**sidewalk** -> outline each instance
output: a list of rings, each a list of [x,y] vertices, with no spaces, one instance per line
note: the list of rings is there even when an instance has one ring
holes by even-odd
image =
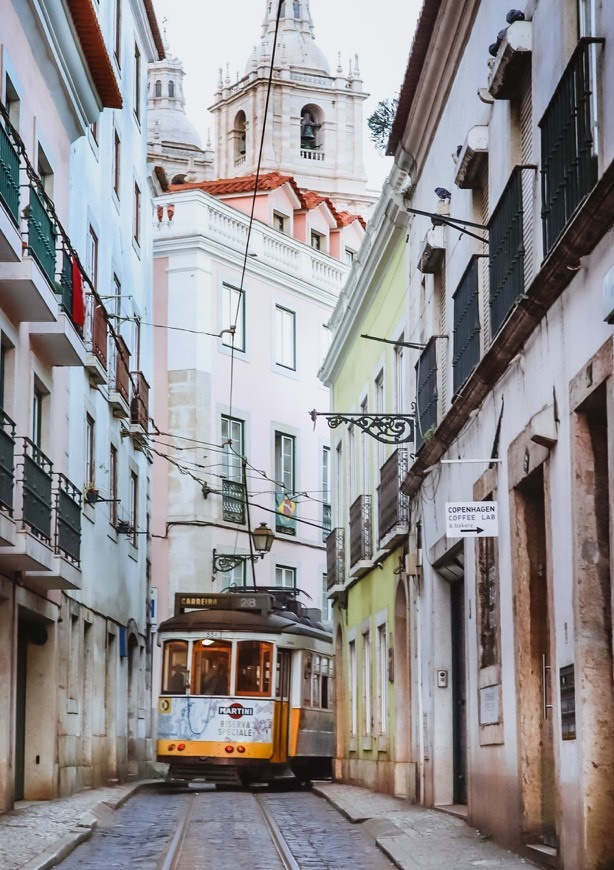
[[[0,869],[5,870],[47,870],[55,865],[92,834],[100,818],[118,808],[150,780],[115,786],[86,790],[71,796],[50,801],[30,802],[19,802],[13,811],[0,815]]]
[[[379,847],[397,867],[406,870],[425,868],[432,870],[473,870],[477,867],[501,868],[501,870],[525,870],[536,865],[483,839],[478,831],[459,818],[440,811],[420,807],[389,795],[377,793],[361,787],[331,783],[318,783],[313,785],[313,792],[322,796],[352,822],[362,822]]]
[[[460,819],[441,812],[412,805],[400,799],[359,787],[332,783],[316,783],[312,792],[323,797],[353,823],[361,822],[380,848],[399,869],[429,868],[433,870],[472,870],[477,867],[500,868],[504,870],[528,870],[533,864],[481,838],[479,832]],[[38,802],[20,802],[12,812],[0,816],[0,869],[5,870],[49,870],[92,834],[99,820],[119,807],[140,789],[160,780],[142,780],[131,784],[88,790],[59,800]]]

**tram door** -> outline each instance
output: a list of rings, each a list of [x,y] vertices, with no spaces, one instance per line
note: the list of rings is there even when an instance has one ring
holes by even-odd
[[[277,649],[277,656],[276,714],[274,728],[274,757],[280,761],[286,761],[288,752],[289,716],[290,682],[290,676],[291,656],[290,652]]]

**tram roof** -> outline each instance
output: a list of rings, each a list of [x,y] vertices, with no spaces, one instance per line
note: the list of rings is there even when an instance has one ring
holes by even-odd
[[[158,633],[168,632],[227,631],[284,634],[304,635],[331,641],[331,635],[324,628],[313,623],[305,617],[301,618],[290,612],[282,614],[275,612],[266,613],[237,610],[225,610],[195,609],[174,616],[161,623],[158,627]]]

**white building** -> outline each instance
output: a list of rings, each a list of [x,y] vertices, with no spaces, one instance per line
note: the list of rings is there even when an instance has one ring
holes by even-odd
[[[153,584],[158,590],[161,619],[172,610],[174,592],[218,590],[229,584],[296,585],[309,595],[306,605],[325,609],[326,537],[330,528],[330,470],[327,432],[314,433],[309,411],[328,408],[328,395],[316,375],[328,346],[327,323],[364,233],[364,219],[344,209],[349,200],[370,204],[363,177],[359,109],[354,108],[356,123],[331,140],[315,173],[311,150],[301,147],[300,107],[323,105],[334,80],[320,81],[324,61],[313,40],[308,2],[283,17],[285,54],[280,47],[280,105],[267,120],[267,134],[284,160],[262,164],[256,189],[254,137],[261,128],[265,63],[249,79],[260,95],[249,111],[233,103],[239,90],[226,88],[216,111],[216,163],[218,180],[189,180],[174,162],[150,143],[150,159],[161,179],[185,178],[185,183],[173,184],[156,200],[154,323],[165,328],[155,329],[154,477],[153,502],[161,521],[154,527]],[[156,77],[177,95],[182,74],[180,66],[167,65],[164,80],[155,66],[150,71],[151,124],[161,142],[169,143],[176,128],[185,138],[183,119],[177,121],[151,103]],[[277,535],[271,554],[252,564],[248,532],[265,521]],[[235,160],[235,133],[226,129],[227,119],[242,111],[249,115],[245,160]],[[291,46],[299,35],[305,49],[300,99],[296,103]],[[223,572],[213,553],[243,556],[232,571]],[[270,51],[270,7],[269,3],[258,57]],[[291,145],[286,140],[289,121],[281,134],[278,113],[289,113],[296,135]],[[314,179],[328,176],[326,196]],[[355,163],[343,161],[340,155],[356,151]],[[197,171],[197,164],[187,156],[185,170]],[[359,97],[351,102],[360,108],[364,94]],[[340,190],[341,207],[334,192],[336,184]]]
[[[141,448],[147,427],[146,389],[152,352],[139,344],[134,319],[125,325],[113,315],[147,314],[151,289],[150,189],[146,161],[146,65],[164,53],[156,23],[149,4],[32,3],[3,1],[0,5],[0,79],[2,159],[0,174],[0,309],[2,396],[2,485],[0,527],[0,668],[8,702],[1,708],[0,809],[10,808],[15,799],[46,799],[143,771],[149,754],[147,643],[148,556],[146,538],[137,534],[148,529],[148,461]]]

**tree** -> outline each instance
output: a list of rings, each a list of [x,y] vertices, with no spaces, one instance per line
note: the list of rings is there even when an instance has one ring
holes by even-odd
[[[385,152],[391,130],[392,125],[398,105],[398,97],[390,99],[386,99],[379,101],[374,111],[368,119],[367,122],[370,132],[371,139],[376,149],[381,152]]]

